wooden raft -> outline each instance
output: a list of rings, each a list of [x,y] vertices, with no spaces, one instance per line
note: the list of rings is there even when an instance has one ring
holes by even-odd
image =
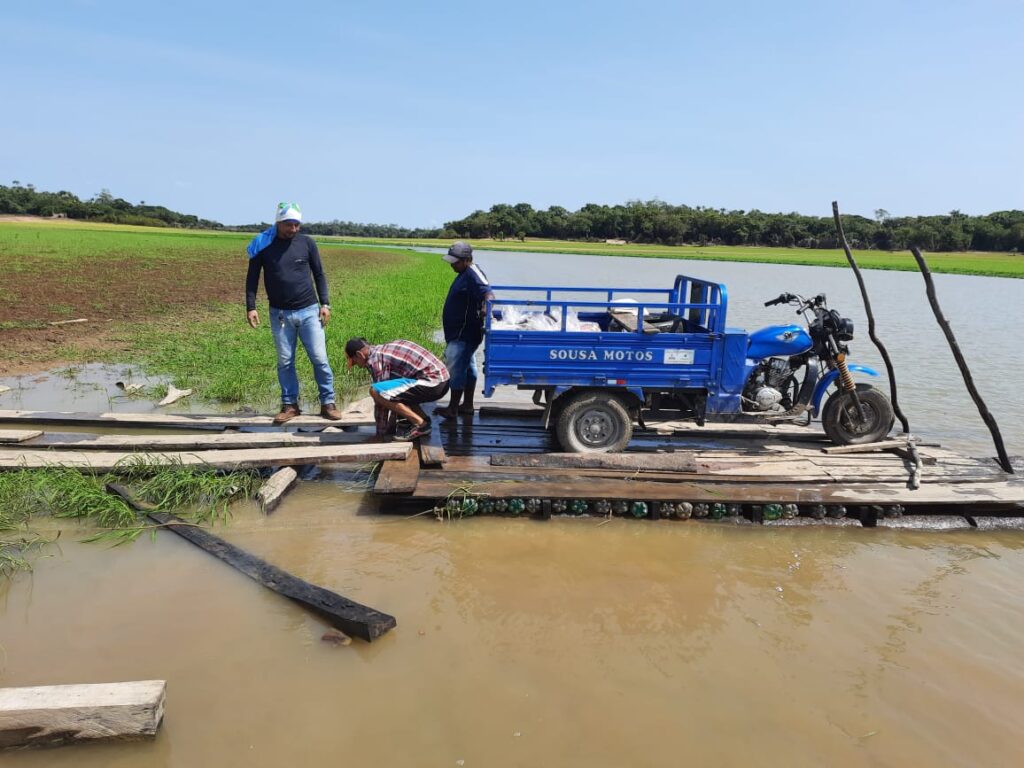
[[[920,489],[911,488],[915,466],[905,450],[906,440],[894,439],[874,449],[827,450],[831,445],[820,431],[789,426],[714,424],[702,429],[689,424],[676,431],[672,422],[657,423],[654,429],[637,430],[629,451],[621,454],[580,455],[559,453],[537,418],[540,409],[521,407],[510,409],[485,408],[474,417],[444,422],[435,429],[434,442],[441,442],[446,454],[443,463],[425,461],[422,448],[418,472],[406,462],[388,462],[377,480],[376,493],[432,504],[467,492],[485,499],[567,499],[719,504],[873,505],[915,507],[931,514],[956,514],[956,509],[984,513],[1024,515],[1024,478],[1005,473],[989,458],[972,458],[933,444],[915,443],[920,459]]]

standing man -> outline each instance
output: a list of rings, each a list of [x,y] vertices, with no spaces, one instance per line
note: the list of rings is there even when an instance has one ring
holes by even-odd
[[[349,367],[355,366],[369,370],[372,381],[370,395],[374,401],[377,438],[382,438],[393,431],[399,415],[411,423],[410,429],[395,436],[395,440],[408,441],[430,434],[431,421],[421,408],[421,404],[435,401],[443,397],[449,386],[449,374],[444,365],[435,355],[411,341],[399,340],[379,345],[370,345],[364,338],[356,337],[346,342],[345,351]]]
[[[312,238],[299,232],[302,215],[298,204],[283,202],[277,206],[274,226],[256,236],[248,247],[249,261],[246,283],[247,322],[254,329],[261,323],[255,305],[261,269],[268,298],[270,321],[278,359],[277,370],[282,396],[281,411],[273,419],[273,424],[280,425],[299,415],[299,384],[295,367],[296,340],[300,340],[312,365],[321,403],[320,417],[338,421],[343,417],[335,404],[333,374],[328,359],[324,328],[331,317],[327,283],[316,244]]]
[[[473,261],[472,248],[466,242],[456,241],[443,257],[457,275],[450,288],[444,305],[442,319],[446,343],[445,359],[450,375],[451,398],[448,407],[434,410],[436,414],[445,419],[454,418],[458,415],[471,415],[474,410],[474,399],[478,376],[475,354],[483,339],[483,324],[486,301],[493,297],[486,275]]]

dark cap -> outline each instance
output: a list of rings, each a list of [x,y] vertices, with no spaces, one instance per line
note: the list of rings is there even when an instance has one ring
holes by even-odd
[[[468,259],[472,258],[472,248],[469,244],[462,241],[457,241],[450,246],[444,260],[450,263],[460,260]]]

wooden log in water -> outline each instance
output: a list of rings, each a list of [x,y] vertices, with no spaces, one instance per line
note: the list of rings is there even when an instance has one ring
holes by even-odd
[[[152,680],[112,683],[0,688],[0,748],[56,746],[86,741],[136,739],[154,736],[162,721],[165,705],[165,680]]]
[[[256,498],[264,514],[268,514],[274,510],[283,496],[296,481],[298,476],[296,470],[290,467],[283,467],[275,472],[270,478],[266,480],[256,494]]]
[[[349,635],[372,641],[397,625],[395,617],[348,599],[334,592],[307,582],[257,557],[209,532],[174,515],[155,511],[152,505],[138,499],[124,486],[110,482],[106,489],[125,499],[133,508],[145,512],[150,519],[165,527],[238,570],[269,589],[290,599],[311,610],[332,625]]]

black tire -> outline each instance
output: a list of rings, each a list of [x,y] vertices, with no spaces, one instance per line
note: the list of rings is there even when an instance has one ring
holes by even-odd
[[[583,392],[572,397],[562,410],[556,424],[557,439],[564,450],[577,453],[596,452],[606,453],[621,452],[628,444],[632,436],[632,420],[625,405],[614,395],[595,392]]]
[[[822,412],[822,425],[827,436],[837,445],[862,444],[876,442],[888,435],[893,426],[895,417],[891,403],[883,393],[869,385],[858,385],[857,394],[860,401],[863,421],[858,422],[851,419],[855,412],[855,404],[850,393],[835,393],[828,399]]]

